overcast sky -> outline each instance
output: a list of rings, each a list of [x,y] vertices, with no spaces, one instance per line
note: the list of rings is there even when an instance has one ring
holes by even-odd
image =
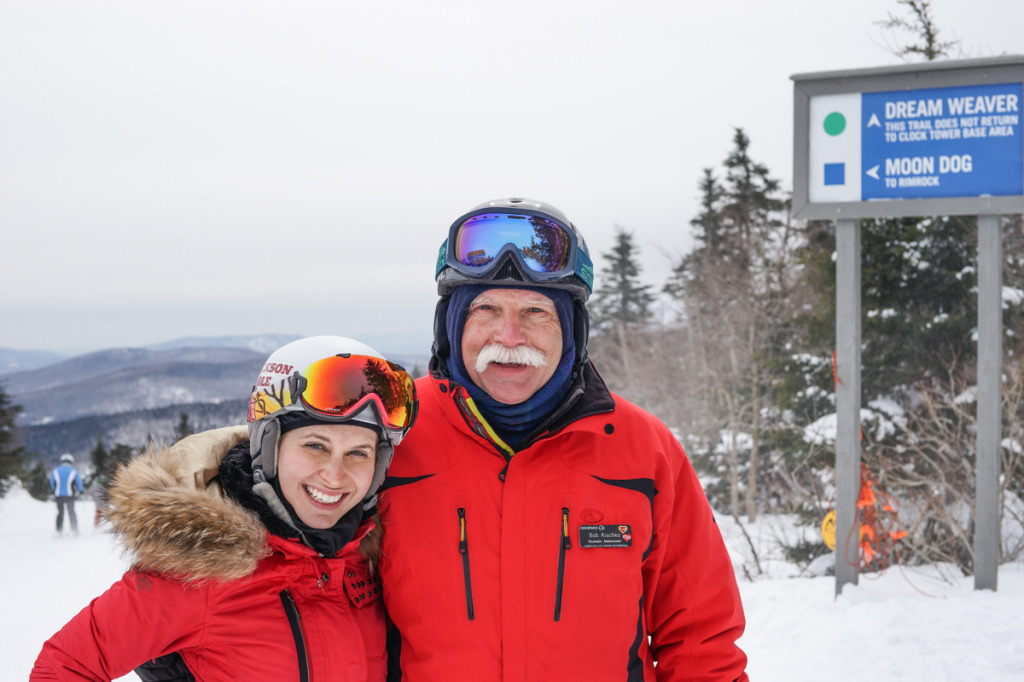
[[[383,0],[379,2],[226,0],[0,0],[0,346],[74,353],[110,347],[139,346],[194,335],[342,333],[390,352],[428,352],[435,297],[433,278],[436,252],[454,218],[486,199],[517,195],[549,201],[564,210],[587,238],[599,270],[617,225],[634,232],[647,281],[660,287],[674,260],[687,250],[702,168],[721,166],[737,126],[749,132],[752,155],[792,189],[792,74],[900,64],[889,49],[905,38],[875,25],[890,13],[905,14],[894,0],[841,1],[525,0]],[[932,0],[941,40],[959,40],[958,56],[972,58],[1024,53],[1024,3],[1016,0]]]

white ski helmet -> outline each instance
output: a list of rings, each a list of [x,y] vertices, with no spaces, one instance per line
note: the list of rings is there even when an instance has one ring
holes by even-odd
[[[313,336],[287,344],[270,355],[260,372],[250,398],[248,411],[249,433],[254,477],[257,484],[276,477],[279,441],[282,431],[281,419],[303,418],[328,423],[358,422],[373,427],[379,434],[375,472],[370,488],[364,500],[364,509],[373,506],[391,460],[394,448],[402,439],[414,422],[417,405],[413,381],[404,369],[365,344],[341,336]]]
[[[60,458],[60,462],[63,463],[74,464],[74,458],[72,454],[68,453],[63,453]]]

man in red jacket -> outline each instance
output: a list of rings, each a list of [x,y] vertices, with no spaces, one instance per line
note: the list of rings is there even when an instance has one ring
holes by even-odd
[[[592,290],[593,266],[581,235],[561,212],[547,204],[519,198],[487,202],[454,221],[437,263],[438,301],[430,375],[417,381],[419,421],[397,451],[379,500],[384,532],[380,569],[387,609],[394,624],[388,642],[391,674],[407,682],[426,680],[746,680],[746,657],[736,644],[745,624],[733,569],[704,492],[676,437],[655,417],[610,392],[587,357],[588,318],[585,303]]]

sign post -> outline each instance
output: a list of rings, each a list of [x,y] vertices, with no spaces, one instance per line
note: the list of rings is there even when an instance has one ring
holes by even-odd
[[[860,484],[861,337],[861,236],[858,221],[844,218],[836,223],[836,260],[837,294],[836,308],[837,362],[836,372],[839,379],[836,388],[837,427],[836,438],[836,542],[835,571],[838,595],[842,585],[849,583],[857,585],[860,547],[856,515]]]
[[[857,538],[856,495],[848,492],[859,490],[860,430],[860,256],[859,219],[940,215],[979,215],[978,419],[974,551],[975,589],[995,589],[999,552],[998,504],[999,445],[1001,438],[1001,252],[998,215],[1024,212],[1024,56],[989,59],[948,61],[906,66],[794,75],[794,216],[803,219],[827,219],[837,221],[837,373],[842,382],[837,393],[836,595],[845,584],[858,582],[859,550],[839,552],[843,538]]]

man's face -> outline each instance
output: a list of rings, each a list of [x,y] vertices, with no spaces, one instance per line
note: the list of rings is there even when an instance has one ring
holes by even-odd
[[[485,291],[476,297],[470,305],[462,335],[461,352],[470,379],[494,399],[505,404],[518,404],[528,399],[549,381],[558,365],[562,352],[562,329],[554,302],[546,296],[534,291],[516,289],[496,288]]]

